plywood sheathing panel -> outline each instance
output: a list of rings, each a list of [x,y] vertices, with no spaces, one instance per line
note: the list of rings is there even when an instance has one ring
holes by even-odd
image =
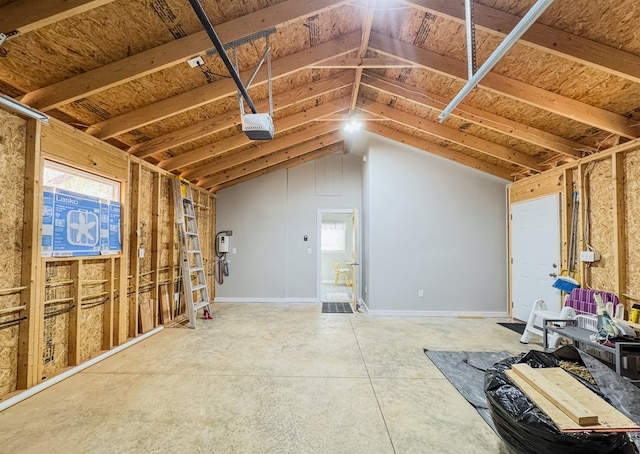
[[[81,318],[80,345],[80,361],[85,361],[98,354],[102,349],[104,305],[99,302],[104,303],[105,296],[99,296],[89,299],[83,299],[80,313]],[[106,261],[111,259],[95,259],[97,260],[84,259],[82,263],[81,271],[81,280],[83,284],[81,291],[81,297],[85,297],[102,293],[108,289],[108,283],[102,283],[96,282],[111,278]]]
[[[69,365],[69,328],[70,320],[68,311],[71,304],[77,304],[76,300],[71,302],[47,304],[44,312],[42,374],[42,378],[48,378],[56,374]],[[69,284],[61,284],[71,279],[71,262],[54,261],[47,262],[45,271],[46,281],[45,285],[50,284],[44,289],[45,301],[55,300],[74,297],[73,286]]]
[[[625,204],[626,214],[625,221],[626,225],[625,240],[627,245],[626,250],[627,281],[626,289],[626,293],[636,298],[640,298],[640,151],[634,151],[625,154],[625,160],[624,164],[625,172]],[[638,303],[639,301],[632,301],[632,303]]]
[[[611,161],[607,159],[602,161],[595,162],[593,168],[588,177],[589,197],[589,229],[590,245],[601,254],[601,260],[590,267],[590,281],[586,283],[593,288],[611,292],[615,292],[615,270],[613,218],[614,210],[614,190],[612,178]]]
[[[0,176],[0,193],[4,195],[0,200],[0,233],[0,249],[2,256],[0,263],[0,289],[6,289],[20,287],[21,281],[22,238],[24,195],[24,184],[26,137],[26,121],[0,109],[0,168],[6,169]],[[19,337],[18,324],[10,326],[0,327],[0,397],[16,390],[17,384],[18,346]],[[0,310],[20,306],[21,301],[19,292],[0,296]],[[19,312],[0,315],[0,322],[18,319]]]

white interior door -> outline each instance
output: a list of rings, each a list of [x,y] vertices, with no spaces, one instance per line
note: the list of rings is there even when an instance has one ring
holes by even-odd
[[[526,322],[529,316],[533,302],[538,299],[543,299],[550,310],[560,311],[561,303],[560,291],[552,287],[560,270],[560,216],[559,193],[536,199],[515,204],[511,206],[512,298],[512,317]]]
[[[355,313],[357,311],[358,303],[358,287],[359,283],[358,276],[359,265],[358,258],[358,250],[357,221],[357,211],[358,210],[354,209],[352,215],[352,308]]]

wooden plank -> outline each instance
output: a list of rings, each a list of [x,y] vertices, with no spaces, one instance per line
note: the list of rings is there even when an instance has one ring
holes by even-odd
[[[231,111],[188,127],[150,140],[141,144],[135,145],[129,148],[128,152],[138,157],[144,157],[211,135],[231,127],[239,125],[241,121],[238,111]],[[333,77],[292,89],[274,96],[274,113],[291,106],[343,88],[353,83],[353,75],[347,72]],[[268,98],[255,103],[257,111],[268,111]]]
[[[318,149],[337,144],[342,142],[343,138],[341,132],[334,132],[318,138],[309,143],[305,143],[292,147],[271,153],[250,162],[232,168],[216,174],[206,179],[206,185],[200,184],[198,185],[206,188],[219,185],[224,183],[259,171],[272,166],[301,156]]]
[[[591,148],[576,142],[572,141],[548,132],[476,108],[465,104],[462,104],[452,112],[453,116],[500,133],[514,137],[518,139],[571,157],[578,158],[582,157],[582,149],[586,150]],[[400,82],[377,75],[370,75],[364,74],[362,84],[375,89],[436,111],[440,112],[450,103],[451,99],[421,90],[417,92],[414,88]]]
[[[369,0],[368,7],[364,14],[362,29],[362,37],[360,47],[358,51],[358,57],[363,58],[365,57],[367,53],[374,15],[375,15],[376,0]],[[355,71],[355,76],[350,105],[350,113],[355,110],[357,100],[360,88],[360,84],[363,72],[363,68],[359,66]]]
[[[170,171],[182,168],[250,144],[255,142],[247,137],[246,133],[241,133],[219,141],[187,152],[171,158],[162,161],[157,165],[166,170]],[[320,117],[342,111],[348,108],[348,99],[342,98],[322,104],[317,107],[275,120],[274,125],[276,133],[274,142],[280,141],[282,133],[309,123]],[[189,171],[185,171],[180,175],[184,178],[192,178],[201,174],[199,173],[201,169],[196,169]]]
[[[151,275],[151,279],[154,284],[151,290],[150,298],[159,302],[159,290],[158,285],[159,279],[160,257],[160,235],[159,231],[160,221],[160,174],[157,172],[152,172],[152,205],[151,209],[152,213],[151,226],[151,264],[152,270]],[[154,326],[157,326],[159,321],[159,309],[157,304],[153,309],[153,314]]]
[[[54,84],[31,92],[22,97],[21,101],[44,112],[79,99],[167,68],[187,60],[192,57],[205,52],[213,46],[205,30],[183,38],[178,39]],[[216,32],[224,43],[235,41],[272,27],[283,27],[295,20],[340,6],[349,2],[344,0],[287,0],[225,23],[216,25]]]
[[[516,203],[537,198],[548,195],[560,193],[563,191],[564,187],[563,183],[564,179],[563,174],[564,170],[555,169],[512,183],[510,186],[511,203]]]
[[[117,280],[115,272],[116,266],[116,257],[111,257],[106,260],[105,267],[105,271],[108,278],[105,283],[107,299],[104,304],[103,319],[102,348],[104,350],[110,350],[114,345],[115,334],[114,329],[115,287],[115,281]]]
[[[49,0],[45,1],[33,0],[18,0],[0,7],[0,33],[9,34],[16,31],[21,34],[27,33],[73,16],[110,3],[115,0]]]
[[[44,264],[41,259],[41,224],[43,191],[41,178],[42,172],[41,141],[41,133],[42,123],[34,120],[28,120],[26,127],[26,151],[24,177],[23,232],[22,238],[21,283],[24,288],[21,292],[21,305],[26,307],[18,313],[20,318],[27,317],[19,323],[17,378],[17,389],[24,389],[30,388],[39,382],[39,368],[42,362],[42,338],[44,319],[43,306],[39,303],[44,300]]]
[[[348,68],[355,69],[394,69],[419,68],[421,65],[404,62],[388,57],[364,57],[362,58],[338,58],[329,60],[319,63],[313,65],[313,68],[334,69],[344,69]]]
[[[494,73],[488,73],[478,86],[494,92],[539,108],[627,138],[637,138],[640,133],[630,126],[629,120],[625,117],[561,95]],[[425,69],[466,82],[467,70],[465,63],[439,54],[435,52],[405,43],[376,33],[372,33],[370,47],[385,55],[393,56],[415,63],[421,63]]]
[[[613,246],[614,259],[614,291],[625,305],[625,313],[629,308],[626,304],[626,298],[623,293],[626,292],[627,280],[626,227],[625,186],[624,153],[616,153],[611,156],[612,162],[613,197],[614,203],[612,216],[613,220],[614,243]]]
[[[361,100],[358,104],[359,108],[367,112],[382,116],[391,120],[443,139],[451,141],[474,150],[535,171],[542,171],[542,168],[535,158],[526,154],[488,141],[480,138],[419,117],[370,100]]]
[[[520,40],[522,44],[537,48],[573,61],[632,81],[640,84],[640,56],[576,35],[536,22],[528,30]],[[477,29],[499,36],[506,36],[506,31],[512,30],[521,18],[503,11],[478,3],[475,7],[474,18]],[[400,3],[461,23],[465,23],[465,15],[463,2],[453,2],[446,0],[399,0]]]
[[[49,126],[42,128],[42,139],[41,148],[45,156],[70,166],[91,172],[102,176],[120,181],[126,181],[128,177],[128,158],[122,151],[102,141],[88,135],[51,117]]]
[[[307,154],[270,167],[234,180],[229,181],[211,189],[212,192],[218,191],[230,187],[276,171],[293,168],[297,166],[305,164],[312,161],[344,150],[344,144],[331,146],[314,151]]]
[[[68,352],[68,362],[69,366],[75,366],[80,364],[81,352],[81,341],[82,337],[81,328],[81,323],[82,319],[81,312],[81,297],[83,281],[81,276],[82,272],[83,260],[79,259],[71,262],[71,277],[73,281],[71,289],[73,299],[73,303],[69,312]]]
[[[161,323],[166,324],[172,320],[169,295],[168,285],[160,285],[160,296],[161,318]]]
[[[511,370],[524,379],[539,392],[581,426],[590,425],[597,425],[599,420],[598,415],[588,408],[569,396],[559,387],[552,382],[545,378],[544,374],[526,364],[514,364]],[[567,387],[578,383],[574,379],[573,383],[569,382],[572,378],[567,376]]]
[[[139,295],[139,268],[140,262],[138,254],[139,250],[138,227],[140,222],[141,186],[141,166],[137,163],[131,163],[131,170],[130,193],[130,212],[131,214],[129,234],[131,238],[129,249],[129,271],[130,273],[132,293],[126,292],[125,295],[128,295],[129,307],[129,337],[136,337],[138,333]],[[129,284],[127,281],[127,289],[129,289]]]
[[[243,149],[233,153],[226,154],[205,167],[203,171],[205,175],[211,175],[250,161],[271,153],[294,146],[340,129],[341,125],[332,121],[331,123],[324,123],[314,124],[302,130],[263,144],[248,150]],[[209,177],[197,182],[198,186],[203,187],[207,187],[211,186]]]
[[[530,400],[550,417],[562,432],[582,432],[586,431],[597,432],[630,432],[640,430],[639,426],[617,410],[596,394],[584,386],[562,369],[552,368],[535,369],[544,374],[545,378],[561,388],[564,393],[586,406],[599,416],[599,424],[589,426],[580,426],[539,392],[524,379],[512,370],[505,371],[506,375],[528,396]]]
[[[139,312],[140,330],[140,334],[143,334],[153,329],[153,308],[155,300],[149,299],[139,303]]]
[[[87,133],[102,139],[110,138],[131,130],[169,117],[236,94],[237,88],[233,80],[226,78],[154,103],[141,108],[98,123],[88,128]],[[358,46],[358,34],[354,32],[278,59],[272,61],[272,80],[286,76],[321,61],[351,52]],[[261,71],[254,79],[251,87],[256,87],[267,82],[267,75],[265,71]],[[253,75],[253,69],[240,73],[241,80],[246,80]]]
[[[427,152],[439,156],[443,157],[458,163],[510,181],[510,171],[493,164],[480,160],[457,151],[445,148],[406,133],[401,132],[387,126],[373,123],[370,123],[366,126],[368,131]]]

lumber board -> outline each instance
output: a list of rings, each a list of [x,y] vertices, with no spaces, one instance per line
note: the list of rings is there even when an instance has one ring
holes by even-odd
[[[140,316],[140,327],[141,335],[149,331],[153,328],[153,308],[154,300],[150,299],[145,301],[140,302],[139,306]]]
[[[526,364],[514,364],[512,370],[526,381],[542,394],[556,406],[581,426],[598,424],[599,419],[597,414],[577,400],[564,393],[562,388],[545,378],[544,374]]]
[[[506,375],[528,396],[531,401],[535,404],[551,418],[561,432],[580,432],[584,431],[601,432],[630,432],[640,430],[639,426],[617,410],[596,394],[577,381],[561,368],[543,368],[545,377],[555,383],[561,382],[565,385],[564,392],[582,403],[588,402],[588,406],[600,416],[598,425],[580,426],[541,394],[521,377],[512,370],[505,371]],[[568,385],[572,379],[575,384]]]
[[[170,302],[169,297],[168,286],[163,284],[160,288],[161,317],[162,317],[161,323],[165,324],[172,320],[170,308]]]

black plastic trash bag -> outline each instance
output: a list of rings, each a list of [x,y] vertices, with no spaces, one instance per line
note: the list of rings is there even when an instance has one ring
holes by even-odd
[[[560,360],[572,361],[584,365],[579,354],[574,347],[568,346],[559,349],[552,353],[533,351],[498,362],[486,371],[484,386],[491,415],[497,431],[512,454],[638,454],[635,445],[626,433],[610,433],[590,432],[562,433],[550,418],[541,410],[504,374],[515,363],[525,363],[533,367],[558,367]],[[578,379],[597,394],[602,395],[597,388],[584,380]]]

